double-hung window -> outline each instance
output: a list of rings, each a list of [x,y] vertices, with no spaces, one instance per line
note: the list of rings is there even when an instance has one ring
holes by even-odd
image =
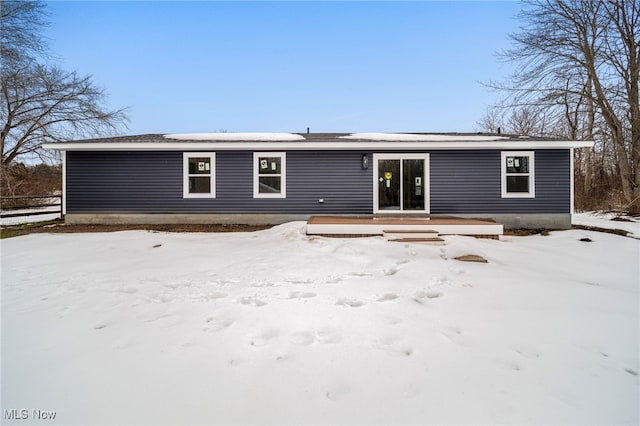
[[[286,153],[282,152],[255,152],[253,157],[254,183],[254,198],[286,198]]]
[[[183,155],[183,198],[215,198],[215,153],[207,152],[185,152]]]
[[[502,198],[535,198],[534,154],[534,151],[510,151],[501,153]]]

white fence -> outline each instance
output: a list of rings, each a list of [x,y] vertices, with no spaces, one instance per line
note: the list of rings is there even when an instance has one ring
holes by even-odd
[[[5,226],[52,220],[62,217],[62,204],[60,195],[47,195],[43,196],[0,197],[0,225]]]

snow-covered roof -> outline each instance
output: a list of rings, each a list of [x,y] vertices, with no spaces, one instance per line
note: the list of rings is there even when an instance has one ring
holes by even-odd
[[[340,139],[358,140],[381,141],[437,141],[441,142],[448,141],[493,141],[511,139],[509,137],[494,135],[480,135],[458,134],[426,134],[404,133],[355,133],[344,136],[339,136]]]
[[[252,150],[363,150],[369,151],[384,150],[440,150],[449,149],[458,150],[481,149],[561,149],[589,147],[594,143],[587,141],[570,141],[557,139],[474,133],[312,133],[225,133],[208,133],[152,134],[113,137],[45,144],[44,148],[64,151],[71,150],[87,151],[92,150],[106,151],[139,150]]]
[[[300,134],[286,133],[265,133],[261,132],[237,133],[217,132],[219,133],[194,133],[166,134],[162,136],[168,139],[187,140],[210,141],[245,141],[249,140],[254,141],[302,141],[306,139]]]
[[[381,141],[397,142],[404,141],[490,141],[511,139],[509,136],[466,134],[438,134],[416,133],[354,133],[350,134],[335,134],[331,136],[324,134],[326,139],[333,138],[352,140]],[[310,138],[316,138],[317,134],[309,135],[291,133],[240,132],[240,133],[218,132],[216,133],[192,133],[164,134],[163,137],[168,139],[185,140],[212,141],[307,141],[306,135]]]

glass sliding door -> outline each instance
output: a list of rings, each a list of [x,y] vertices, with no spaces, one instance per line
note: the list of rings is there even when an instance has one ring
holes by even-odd
[[[402,159],[403,179],[403,210],[410,210],[425,211],[424,179],[425,178],[424,167],[425,159]]]
[[[428,154],[374,154],[375,198],[374,213],[428,212],[428,184],[427,180],[428,174]]]
[[[401,182],[400,165],[400,160],[388,159],[390,160],[378,160],[378,206],[379,210],[401,210],[400,197],[400,186]]]

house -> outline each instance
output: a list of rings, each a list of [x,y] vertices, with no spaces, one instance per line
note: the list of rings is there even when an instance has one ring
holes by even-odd
[[[358,133],[352,134],[301,133],[208,133],[204,134],[153,134],[73,141],[47,144],[46,148],[61,151],[63,160],[63,211],[66,223],[224,223],[273,224],[307,219],[312,215],[372,215],[426,217],[448,216],[489,219],[502,223],[505,227],[563,229],[570,227],[573,208],[573,149],[592,146],[591,142],[483,134]]]

